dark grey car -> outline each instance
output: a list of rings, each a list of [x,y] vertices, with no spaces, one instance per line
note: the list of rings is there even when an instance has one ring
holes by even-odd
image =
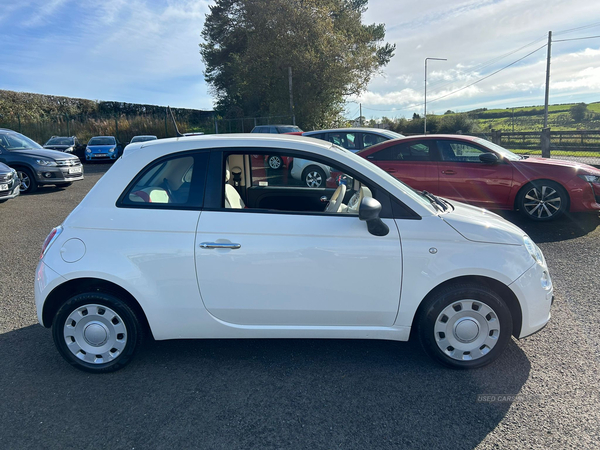
[[[76,157],[64,152],[43,149],[40,145],[21,134],[8,129],[0,129],[0,161],[16,170],[21,183],[20,193],[28,193],[33,192],[41,185],[67,186],[76,181],[84,179],[83,170],[80,160]]]
[[[9,199],[15,198],[19,195],[20,191],[19,186],[20,186],[20,182],[16,171],[4,164],[0,163],[0,203],[2,203]]]

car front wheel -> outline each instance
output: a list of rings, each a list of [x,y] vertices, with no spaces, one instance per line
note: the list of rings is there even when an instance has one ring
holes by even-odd
[[[557,183],[550,181],[537,181],[531,183],[523,188],[519,193],[517,201],[517,206],[521,213],[532,220],[539,221],[545,221],[554,219],[560,216],[567,210],[568,202],[568,197],[566,191]]]
[[[135,314],[128,305],[112,295],[99,292],[91,292],[76,295],[63,304],[54,317],[52,328],[53,339],[59,352],[70,364],[79,369],[90,372],[101,373],[116,371],[129,363],[133,357],[142,339],[142,327]]]
[[[461,369],[470,369],[484,366],[496,360],[508,344],[512,333],[512,319],[510,311],[499,295],[485,286],[474,284],[455,284],[440,290],[427,300],[418,318],[417,327],[421,343],[427,353],[435,360],[449,367]]]
[[[269,156],[268,159],[268,164],[271,169],[278,170],[282,168],[283,164],[283,163],[282,159],[278,156]]]
[[[34,177],[32,172],[28,169],[22,168],[17,169],[17,174],[20,180],[21,185],[20,188],[20,193],[24,194],[27,193],[32,193],[36,191],[38,187],[37,183]]]

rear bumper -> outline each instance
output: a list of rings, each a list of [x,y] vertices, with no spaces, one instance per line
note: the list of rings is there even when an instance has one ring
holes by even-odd
[[[522,338],[530,335],[540,330],[547,324],[550,319],[551,315],[550,311],[554,296],[553,288],[548,269],[536,263],[528,270],[509,286],[518,298],[521,307],[522,315],[522,322],[521,329],[517,337]],[[542,288],[542,278],[545,271],[551,283],[548,288]]]

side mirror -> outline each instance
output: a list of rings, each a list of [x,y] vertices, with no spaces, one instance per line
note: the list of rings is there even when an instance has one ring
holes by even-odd
[[[389,232],[389,227],[383,222],[379,216],[382,206],[376,199],[369,197],[365,197],[361,202],[359,208],[359,220],[366,221],[368,230],[370,233],[376,236],[386,236]]]
[[[479,156],[480,161],[486,164],[496,164],[500,161],[499,160],[498,156],[494,153],[488,152],[486,153],[481,153]]]

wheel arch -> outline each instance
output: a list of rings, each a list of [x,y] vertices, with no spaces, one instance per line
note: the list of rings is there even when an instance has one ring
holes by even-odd
[[[570,203],[571,201],[569,193],[567,189],[561,182],[552,179],[542,178],[538,178],[540,179],[530,180],[524,183],[518,190],[515,195],[513,202],[513,209],[516,210],[518,209],[518,203],[521,193],[526,189],[530,187],[535,183],[546,182],[551,182],[556,184],[560,186],[563,190],[566,196],[567,200],[567,206],[566,211],[570,211]]]
[[[522,308],[514,292],[505,284],[495,279],[484,276],[460,276],[444,281],[429,291],[419,305],[412,321],[411,328],[411,340],[416,330],[415,325],[425,307],[427,300],[442,290],[453,284],[462,283],[467,283],[479,285],[490,289],[497,293],[507,305],[511,314],[513,325],[513,334],[517,339],[520,334],[522,326]]]
[[[61,306],[70,298],[75,295],[86,292],[101,292],[114,295],[127,304],[135,313],[147,333],[152,333],[146,314],[137,300],[130,292],[116,284],[106,280],[94,278],[78,278],[63,283],[53,289],[48,295],[44,303],[42,314],[42,323],[46,328],[50,328],[54,317]]]

